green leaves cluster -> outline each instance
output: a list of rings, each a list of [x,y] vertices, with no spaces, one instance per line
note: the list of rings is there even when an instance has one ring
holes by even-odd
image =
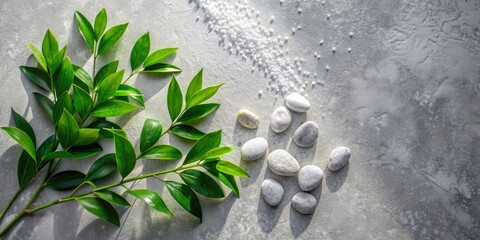
[[[143,35],[135,42],[130,55],[131,74],[127,77],[124,70],[118,69],[119,61],[115,59],[96,70],[96,59],[111,49],[121,38],[127,29],[128,23],[108,27],[107,12],[103,8],[95,17],[93,24],[80,12],[75,12],[75,18],[78,29],[94,58],[93,71],[90,75],[83,67],[73,64],[66,54],[66,47],[60,48],[54,35],[49,29],[45,35],[40,49],[29,43],[28,46],[38,63],[38,66],[21,66],[20,69],[29,80],[40,88],[33,94],[38,105],[55,130],[53,134],[38,145],[34,129],[23,117],[12,109],[12,115],[15,125],[1,128],[24,149],[18,160],[18,180],[20,189],[25,188],[39,173],[42,168],[48,165],[44,182],[39,187],[39,192],[45,187],[60,191],[74,190],[66,197],[27,211],[31,213],[59,203],[74,200],[91,213],[104,220],[116,225],[120,224],[118,213],[112,205],[131,206],[125,197],[111,190],[126,183],[150,177],[154,177],[164,182],[173,199],[187,211],[202,220],[201,206],[197,193],[210,198],[223,198],[225,195],[220,183],[229,188],[239,197],[239,191],[235,177],[248,177],[248,173],[240,167],[222,158],[235,149],[221,145],[222,131],[205,133],[195,128],[192,124],[212,114],[221,104],[205,102],[214,96],[222,84],[207,87],[203,87],[203,70],[199,71],[190,82],[184,95],[174,74],[181,72],[179,67],[163,62],[177,52],[177,48],[167,48],[151,51],[150,36],[148,32]],[[164,128],[160,120],[149,118],[145,120],[139,140],[139,149],[135,149],[135,144],[130,141],[123,129],[109,118],[128,114],[145,106],[141,91],[127,84],[128,79],[141,72],[172,74],[172,78],[168,87],[167,104],[171,125]],[[74,169],[56,172],[56,168],[65,158],[74,160],[95,156],[104,151],[98,141],[105,138],[111,139],[115,147],[115,152],[102,155],[95,160],[86,173]],[[141,200],[153,208],[169,216],[173,215],[160,195],[151,189],[127,189],[124,193]],[[140,159],[170,161],[177,161],[183,159],[176,168],[130,177]],[[184,157],[181,151],[173,146],[159,143],[161,137],[169,132],[193,142],[193,146]],[[165,181],[158,176],[169,173],[178,173],[183,182]],[[109,185],[101,186],[105,179],[114,173],[122,176],[120,181]],[[76,195],[83,185],[88,185],[93,189]]]

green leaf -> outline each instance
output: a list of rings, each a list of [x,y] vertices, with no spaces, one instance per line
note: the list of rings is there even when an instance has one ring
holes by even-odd
[[[165,181],[168,190],[174,199],[188,212],[193,215],[197,217],[202,221],[202,211],[200,203],[195,193],[186,185],[179,183],[171,181]]]
[[[144,68],[142,71],[143,72],[156,73],[178,73],[182,71],[181,69],[173,65],[169,64],[162,63],[158,63]]]
[[[100,198],[92,197],[83,197],[79,198],[74,199],[78,202],[88,211],[101,219],[111,223],[117,226],[120,226],[120,220],[118,214],[111,204],[110,204],[106,201]]]
[[[183,181],[191,188],[198,193],[210,198],[223,198],[224,194],[222,189],[215,180],[203,172],[194,169],[190,169],[184,171],[179,174]]]
[[[245,177],[249,177],[249,175],[245,170],[240,167],[229,161],[219,160],[216,164],[216,169],[221,172],[227,174],[234,176]]]
[[[222,146],[212,149],[205,154],[203,158],[205,159],[209,159],[218,158],[227,154],[234,151],[234,149],[230,147],[226,146]]]
[[[70,96],[68,92],[64,92],[58,97],[57,101],[54,106],[53,111],[53,115],[54,125],[56,126],[62,114],[64,109],[65,109],[70,112],[73,112],[73,109]]]
[[[240,197],[240,195],[238,187],[235,179],[233,176],[220,172],[216,169],[216,162],[208,162],[204,164],[202,164],[202,167],[208,171],[211,174],[218,179],[223,183],[235,193],[237,197]]]
[[[102,151],[102,148],[97,144],[90,144],[92,145],[88,145],[79,147],[74,147],[70,148],[68,152],[64,151],[58,151],[49,153],[45,155],[41,160],[46,162],[53,159],[59,158],[80,159],[90,157],[95,155]]]
[[[121,133],[117,132],[116,133],[124,137],[126,137],[126,133],[121,129],[121,127],[116,124],[106,120],[100,119],[97,120],[88,126],[90,128],[95,128],[100,129],[99,136],[101,138],[113,138],[113,133],[109,131],[105,130],[106,129],[111,129],[109,130],[115,129],[121,131]]]
[[[140,199],[155,209],[168,215],[169,216],[173,216],[173,215],[167,207],[161,197],[155,192],[151,190],[145,189],[141,189],[137,190],[127,190],[126,193],[130,194],[135,197]]]
[[[166,48],[164,49],[160,49],[154,52],[146,58],[146,59],[143,66],[146,68],[153,65],[160,63],[163,60],[170,56],[176,52],[178,48]]]
[[[55,80],[54,79],[56,93],[62,93],[66,91],[68,92],[71,87],[73,83],[74,77],[73,67],[68,57],[66,57],[61,65],[59,70],[56,75]]]
[[[219,84],[214,86],[208,87],[199,91],[193,95],[189,102],[188,102],[186,107],[187,109],[197,105],[205,101],[213,96],[223,84]]]
[[[127,200],[118,194],[112,191],[108,190],[99,190],[101,191],[96,191],[95,194],[96,195],[104,200],[105,200],[111,203],[123,206],[130,206],[130,205]]]
[[[107,24],[107,14],[105,9],[103,8],[97,15],[95,19],[94,26],[95,39],[97,40],[101,37],[103,33],[106,28]]]
[[[187,110],[185,112],[178,120],[178,122],[191,122],[197,120],[199,120],[209,115],[210,114],[220,106],[220,104],[216,103],[208,103],[206,104],[201,104],[194,106]]]
[[[40,50],[39,50],[34,46],[30,43],[28,43],[28,45],[32,53],[39,64],[46,72],[48,70],[47,65],[45,58],[41,52]]]
[[[58,51],[59,46],[57,41],[55,37],[52,32],[48,29],[44,37],[42,44],[42,51],[43,55],[45,58],[48,66],[51,66],[51,64],[54,58]]]
[[[64,149],[65,149],[73,145],[76,141],[79,135],[79,128],[77,123],[73,116],[67,111],[64,109],[58,123],[58,136],[60,143]]]
[[[108,100],[96,106],[91,114],[96,117],[111,117],[124,115],[140,108],[140,107],[130,103],[118,100]]]
[[[20,188],[24,188],[33,178],[37,172],[37,168],[35,160],[25,151],[22,151],[18,162],[17,175]]]
[[[176,135],[182,138],[191,140],[195,140],[195,141],[199,139],[205,135],[206,134],[193,127],[188,125],[181,124],[177,124],[172,127],[171,132]]]
[[[88,72],[87,72],[82,68],[76,65],[73,65],[74,75],[74,76],[87,85],[89,89],[93,89],[93,81]]]
[[[77,171],[64,171],[56,174],[50,177],[45,184],[45,187],[56,190],[60,191],[64,191],[73,189],[80,185],[84,180],[86,175],[82,173]]]
[[[185,97],[185,101],[188,103],[193,96],[193,95],[202,89],[203,79],[203,69],[201,69],[193,78],[189,84]]]
[[[74,97],[74,104],[76,111],[82,119],[85,119],[89,114],[92,108],[94,103],[92,98],[91,98],[89,94],[82,89],[76,86],[75,85],[73,89]]]
[[[123,137],[116,134],[114,134],[114,141],[116,152],[116,161],[118,169],[122,177],[124,178],[134,169],[136,162],[136,156],[135,151],[132,145],[129,141],[129,140]]]
[[[53,76],[57,71],[63,62],[64,60],[66,49],[66,47],[65,47],[60,50],[60,51],[55,54],[50,65],[50,70],[49,68],[50,76]]]
[[[28,135],[23,131],[15,127],[10,127],[6,126],[8,127],[1,127],[4,131],[8,133],[11,137],[13,139],[32,157],[35,161],[37,161],[36,156],[35,146],[34,144]]]
[[[160,139],[162,132],[162,125],[160,121],[153,119],[149,118],[145,120],[142,130],[140,138],[140,148],[141,152],[143,152],[152,146]]]
[[[130,62],[132,71],[133,71],[137,68],[144,62],[147,57],[150,50],[150,40],[149,33],[147,32],[138,39],[134,45],[134,46],[131,52],[130,58]]]
[[[79,134],[77,139],[75,143],[74,142],[74,146],[84,146],[93,143],[99,139],[99,129],[91,128],[83,128],[79,129]]]
[[[117,60],[109,63],[102,67],[96,74],[94,78],[94,84],[95,88],[99,84],[108,76],[116,72],[118,67],[119,61]]]
[[[169,85],[167,96],[167,104],[170,117],[173,122],[176,118],[177,118],[180,113],[182,109],[183,103],[182,93],[177,81],[173,75],[172,79]]]
[[[120,97],[130,97],[137,101],[141,106],[144,106],[144,100],[141,92],[137,89],[131,86],[123,84],[121,84],[114,94],[113,95],[113,96]]]
[[[168,145],[157,145],[148,149],[141,154],[140,158],[145,159],[169,160],[177,160],[182,158],[182,153],[176,148],[172,146]]]
[[[216,148],[220,145],[221,141],[222,134],[221,129],[220,131],[212,132],[207,134],[197,141],[194,145],[190,150],[185,159],[183,165],[197,161],[203,159],[204,155],[209,151],[212,149]]]
[[[37,103],[42,111],[49,120],[53,123],[53,113],[54,103],[48,98],[40,93],[34,92],[33,94]]]
[[[15,126],[19,129],[23,131],[29,136],[32,141],[35,147],[36,145],[36,139],[34,131],[31,126],[26,120],[26,119],[11,108],[11,110],[15,124]]]
[[[99,83],[97,88],[98,90],[98,94],[97,103],[101,103],[105,101],[109,98],[112,97],[115,92],[119,87],[123,78],[124,73],[124,69],[120,71],[112,74],[107,77],[100,83]]]
[[[79,30],[87,45],[90,49],[90,50],[94,51],[94,45],[95,35],[94,30],[90,22],[86,19],[84,15],[77,11],[75,12],[76,22]]]
[[[122,36],[126,29],[128,25],[128,23],[117,25],[106,31],[105,33],[99,41],[97,55],[99,55],[105,52],[113,46]]]
[[[44,71],[35,67],[21,66],[20,69],[25,75],[28,79],[38,86],[46,90],[51,91],[50,78],[50,76]]]
[[[37,159],[41,162],[38,164],[39,166],[38,170],[39,169],[45,165],[47,161],[45,161],[42,159],[50,153],[53,152],[58,148],[59,143],[60,142],[56,140],[55,134],[53,134],[45,140],[44,141],[39,147],[37,150]]]
[[[107,176],[112,173],[117,169],[115,154],[111,153],[103,156],[99,158],[93,163],[88,172],[85,178],[85,181],[94,181],[102,178]]]

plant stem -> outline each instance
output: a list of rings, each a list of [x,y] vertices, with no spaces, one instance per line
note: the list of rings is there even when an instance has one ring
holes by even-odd
[[[127,79],[122,83],[124,84],[129,80],[131,79],[129,78],[131,78],[138,73],[144,70],[143,69],[142,67],[141,69],[133,71],[129,76],[128,78],[127,76]]]
[[[18,196],[23,190],[23,188],[19,188],[12,197],[9,201],[7,205],[5,207],[0,214],[0,221],[1,221],[6,213]]]

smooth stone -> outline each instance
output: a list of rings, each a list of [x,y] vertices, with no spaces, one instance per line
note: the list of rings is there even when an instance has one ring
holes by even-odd
[[[271,206],[276,206],[280,203],[283,198],[284,194],[284,189],[280,183],[272,179],[266,179],[262,182],[261,187],[261,193],[262,197],[267,204]]]
[[[307,121],[298,127],[294,134],[293,139],[295,143],[296,144],[301,147],[309,147],[315,144],[317,140],[319,133],[319,128],[317,124],[315,122],[311,121]]]
[[[322,170],[322,169],[317,166],[313,165],[307,165],[303,167],[299,170],[298,177],[298,181],[300,189],[304,191],[310,191],[314,189],[320,184],[322,179],[323,179],[324,174]]]
[[[260,158],[265,154],[268,147],[268,143],[265,139],[261,137],[256,137],[258,138],[251,139],[244,143],[241,149],[241,159],[245,161],[251,161],[256,160]]]
[[[242,109],[238,111],[237,116],[238,122],[243,126],[250,129],[254,129],[258,128],[259,122],[259,117],[254,113],[249,110],[245,109]]]
[[[271,116],[271,120],[270,125],[272,130],[277,133],[280,133],[286,130],[290,125],[292,121],[292,116],[288,109],[283,106],[281,106],[274,110],[274,111]]]
[[[303,96],[297,93],[290,93],[285,99],[287,107],[292,110],[298,112],[307,112],[311,107],[311,105],[309,101]]]
[[[316,208],[317,202],[316,198],[312,195],[308,193],[302,192],[298,192],[292,199],[291,204],[294,209],[303,214],[307,215],[313,213],[315,209]]]
[[[329,159],[327,166],[331,171],[337,171],[344,167],[348,161],[350,157],[351,153],[350,149],[342,146],[343,147],[338,147],[333,150],[330,154]]]
[[[291,154],[286,151],[281,149],[279,149],[272,151],[267,157],[267,162],[269,167],[271,171],[278,175],[285,176],[292,176],[296,175],[299,171],[300,170],[300,166],[298,162]]]

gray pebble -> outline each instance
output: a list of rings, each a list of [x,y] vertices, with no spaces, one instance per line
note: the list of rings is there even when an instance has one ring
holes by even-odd
[[[283,106],[281,106],[274,110],[274,111],[271,116],[271,120],[270,125],[272,130],[277,133],[280,133],[286,130],[290,125],[292,121],[292,117],[291,114],[287,108]]]
[[[281,149],[279,149],[272,151],[267,157],[267,162],[269,167],[271,171],[278,175],[285,176],[293,176],[297,174],[300,169],[300,166],[298,162],[291,154],[286,151]]]
[[[259,117],[254,113],[246,109],[242,109],[238,111],[237,116],[238,122],[243,126],[250,129],[254,129],[258,128],[259,121]]]
[[[309,214],[313,213],[316,207],[317,203],[317,202],[316,198],[312,195],[308,193],[302,192],[298,192],[292,199],[291,204],[294,209],[303,214]]]
[[[258,138],[251,139],[244,143],[241,149],[241,159],[245,161],[251,161],[256,160],[262,157],[265,153],[268,147],[268,143],[265,139],[261,137],[256,137]]]
[[[261,187],[261,195],[264,200],[268,205],[272,206],[276,206],[280,203],[283,198],[284,194],[284,189],[280,183],[272,179],[266,179],[262,182]]]
[[[307,112],[310,108],[311,106],[309,101],[303,96],[297,93],[290,93],[285,99],[286,104],[288,108],[294,111],[299,112]]]
[[[322,169],[317,166],[313,165],[307,165],[303,167],[299,170],[298,177],[298,181],[300,189],[304,191],[310,191],[317,187],[320,183],[323,178],[324,175]]]
[[[296,144],[301,147],[309,147],[315,144],[317,140],[319,134],[319,130],[318,126],[315,122],[311,121],[307,121],[298,127],[294,134],[293,139]]]
[[[331,152],[327,166],[331,171],[337,171],[344,167],[348,161],[350,157],[351,153],[350,149],[342,146],[343,147],[338,147],[336,148]]]

